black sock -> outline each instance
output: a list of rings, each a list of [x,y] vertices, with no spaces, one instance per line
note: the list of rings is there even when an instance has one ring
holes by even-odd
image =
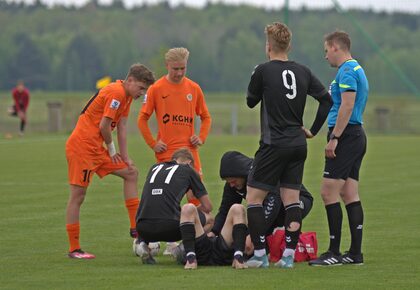
[[[195,253],[195,228],[194,223],[190,222],[185,222],[180,224],[180,229],[185,252],[187,254],[191,252]]]
[[[341,206],[339,202],[336,203],[327,205],[325,208],[326,208],[329,227],[330,240],[329,251],[330,251],[336,254],[340,254],[341,231],[342,225],[342,220],[343,218]]]
[[[24,130],[26,123],[24,120],[21,120],[20,127],[20,132],[24,132]]]
[[[243,254],[245,247],[245,242],[248,231],[247,226],[244,224],[235,224],[233,227],[232,233],[233,241],[233,248],[235,252],[237,251],[241,251]]]
[[[261,204],[251,204],[247,206],[248,225],[250,234],[252,241],[254,245],[254,249],[257,250],[265,249],[265,228],[266,228],[264,215],[263,208]]]
[[[351,240],[350,253],[355,254],[360,254],[361,252],[363,225],[364,217],[363,210],[360,200],[346,205],[346,208],[348,217],[351,236]]]
[[[302,217],[300,205],[299,203],[294,203],[285,207],[285,232],[286,248],[292,249],[295,250],[297,245],[300,233],[301,225],[302,221]],[[295,222],[299,223],[299,228],[295,231],[289,231],[288,229],[289,225],[293,222]]]

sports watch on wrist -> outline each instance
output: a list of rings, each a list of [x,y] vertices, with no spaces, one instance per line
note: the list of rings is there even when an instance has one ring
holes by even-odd
[[[337,139],[335,140],[339,140],[339,137],[335,135],[332,133],[330,135],[330,140]]]

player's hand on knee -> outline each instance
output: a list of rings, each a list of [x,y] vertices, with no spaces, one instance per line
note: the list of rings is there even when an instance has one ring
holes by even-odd
[[[111,156],[111,159],[113,163],[118,163],[123,162],[123,160],[120,154],[118,153],[114,154],[116,155]]]

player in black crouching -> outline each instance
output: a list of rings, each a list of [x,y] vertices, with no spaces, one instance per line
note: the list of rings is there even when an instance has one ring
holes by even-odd
[[[210,213],[212,206],[205,188],[198,174],[191,166],[194,161],[191,152],[187,149],[180,149],[175,151],[172,157],[173,161],[160,163],[153,165],[149,171],[143,189],[141,199],[136,217],[136,227],[139,237],[136,242],[135,248],[136,253],[142,258],[143,263],[154,264],[155,262],[147,245],[150,242],[164,241],[168,242],[172,242],[181,240],[180,224],[181,210],[180,202],[187,191],[191,189],[193,194],[201,203],[197,211],[201,225],[205,225],[210,218]]]
[[[248,175],[252,168],[253,159],[237,151],[228,151],[222,156],[220,166],[220,177],[226,181],[223,192],[222,201],[215,219],[214,225],[209,235],[211,236],[218,235],[222,226],[225,222],[228,211],[232,205],[239,204],[246,198],[247,190],[246,186]],[[263,202],[263,208],[265,220],[265,227],[263,231],[266,236],[272,234],[274,229],[280,227],[284,227],[286,211],[278,192],[269,192]],[[308,215],[313,205],[313,198],[309,191],[302,185],[299,196],[299,201],[302,217],[302,219]],[[253,254],[254,246],[249,238],[246,239],[245,254],[248,255]]]
[[[247,193],[247,186],[246,186],[248,175],[252,168],[253,159],[237,151],[228,151],[222,156],[220,166],[220,177],[226,181],[223,192],[221,205],[215,219],[213,227],[208,235],[214,236],[219,234],[228,214],[230,207],[235,204],[240,204],[246,199]],[[266,234],[271,234],[274,228],[284,226],[285,210],[278,192],[269,192],[263,202],[263,208],[267,227]],[[302,218],[306,217],[313,205],[313,197],[306,188],[302,185],[299,196],[299,202],[302,213]]]

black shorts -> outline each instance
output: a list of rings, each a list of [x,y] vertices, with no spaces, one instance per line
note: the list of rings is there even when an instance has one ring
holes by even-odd
[[[220,235],[216,237],[210,238],[205,234],[195,239],[195,249],[197,261],[198,265],[216,265],[220,266],[232,264],[234,251],[232,248],[228,247],[222,236]]]
[[[255,155],[253,166],[249,175],[247,185],[256,188],[264,190],[276,192],[279,187],[284,187],[298,190],[301,188],[304,165],[307,154],[307,146],[305,145],[294,147],[277,147],[265,144],[261,144]]]
[[[180,222],[175,220],[157,219],[143,219],[138,221],[136,225],[136,229],[138,233],[140,238],[146,242],[154,242],[161,241],[172,242],[181,240],[182,238],[180,230]],[[198,211],[199,218],[202,226],[206,225],[206,218],[204,214],[199,210]]]
[[[325,157],[324,178],[339,179],[347,180],[347,178],[351,178],[355,180],[359,180],[359,172],[363,158],[366,152],[367,142],[366,135],[361,125],[348,125],[340,137],[335,152],[336,156],[334,159],[326,158]],[[327,137],[327,142],[328,140],[333,128],[330,128]]]
[[[179,221],[174,220],[154,219],[144,219],[137,222],[136,229],[139,235],[139,238],[143,240],[147,243],[152,242],[162,241],[171,242],[178,241],[182,239],[180,230]]]

